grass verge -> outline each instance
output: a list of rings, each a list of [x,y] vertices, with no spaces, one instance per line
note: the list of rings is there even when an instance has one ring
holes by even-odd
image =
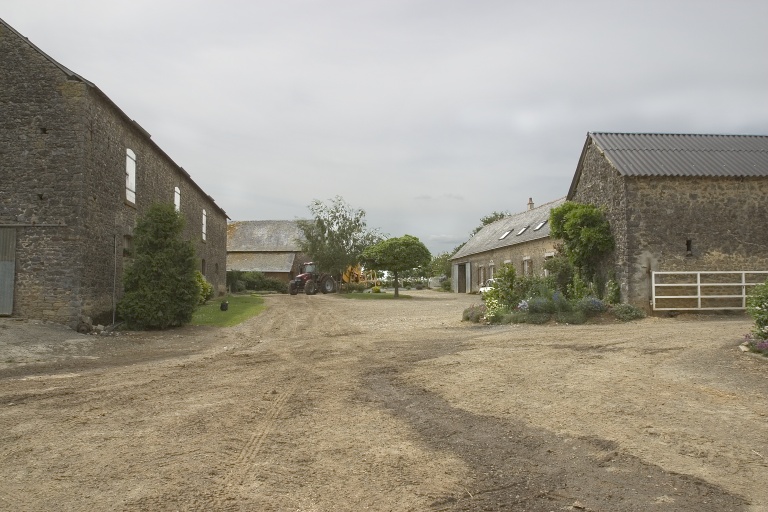
[[[258,295],[252,294],[250,295],[228,295],[224,300],[228,301],[228,311],[221,311],[220,307],[222,300],[211,301],[197,308],[193,315],[191,325],[223,327],[227,327],[236,325],[260,313],[265,307],[263,298]]]

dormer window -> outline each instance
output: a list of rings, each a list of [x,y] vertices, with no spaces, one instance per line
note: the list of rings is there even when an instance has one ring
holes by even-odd
[[[511,230],[507,230],[509,231],[505,231],[499,238],[499,240],[503,240],[505,238],[510,234]]]
[[[547,220],[545,220],[541,222],[534,228],[534,231],[538,231],[539,230],[549,221]]]
[[[527,230],[529,226],[526,226],[521,229],[520,230],[516,235],[516,236],[520,236],[521,235]]]

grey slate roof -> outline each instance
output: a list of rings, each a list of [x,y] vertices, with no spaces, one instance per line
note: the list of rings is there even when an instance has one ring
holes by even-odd
[[[298,252],[300,249],[297,239],[304,237],[295,220],[263,220],[261,221],[237,221],[229,222],[227,226],[227,252]]]
[[[768,136],[734,135],[611,133],[595,132],[588,134],[621,174],[627,176],[768,176]]]
[[[563,204],[565,198],[559,199],[532,209],[506,217],[485,226],[466,242],[464,246],[452,256],[451,260],[459,259],[464,257],[547,237],[550,232],[549,220],[550,210]],[[540,228],[539,225],[543,222],[545,222]],[[522,229],[527,227],[521,234]]]
[[[260,253],[238,252],[228,254],[227,259],[227,271],[268,272],[276,273],[279,272],[287,273],[291,271],[296,257],[296,253],[286,252],[274,252]]]

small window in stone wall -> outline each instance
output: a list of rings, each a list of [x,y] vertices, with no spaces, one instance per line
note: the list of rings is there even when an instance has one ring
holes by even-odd
[[[133,237],[130,235],[124,235],[123,240],[123,257],[129,257],[133,256]]]
[[[528,257],[523,258],[523,275],[526,276],[531,276],[533,272],[532,258]]]
[[[126,149],[126,168],[125,172],[126,184],[126,201],[135,204],[136,200],[136,154],[130,149]]]
[[[203,259],[201,261],[201,272],[203,275],[204,277],[206,274],[206,261],[207,260]]]
[[[207,213],[205,209],[203,209],[202,212],[202,239],[204,242],[207,238]]]
[[[180,189],[177,185],[175,188],[174,186],[174,203],[176,211],[179,212],[180,210],[181,200],[181,196]]]

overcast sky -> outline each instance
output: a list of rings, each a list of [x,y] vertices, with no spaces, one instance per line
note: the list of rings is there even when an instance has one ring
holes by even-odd
[[[327,201],[338,194],[353,207],[365,210],[368,226],[391,236],[415,235],[435,254],[453,249],[492,211],[522,212],[530,196],[537,205],[566,196],[588,131],[688,133],[768,134],[768,2],[761,0],[527,1],[508,0],[135,0],[120,2],[99,0],[4,0],[0,16],[50,56],[92,82],[138,123],[235,220],[306,219],[312,199]]]

